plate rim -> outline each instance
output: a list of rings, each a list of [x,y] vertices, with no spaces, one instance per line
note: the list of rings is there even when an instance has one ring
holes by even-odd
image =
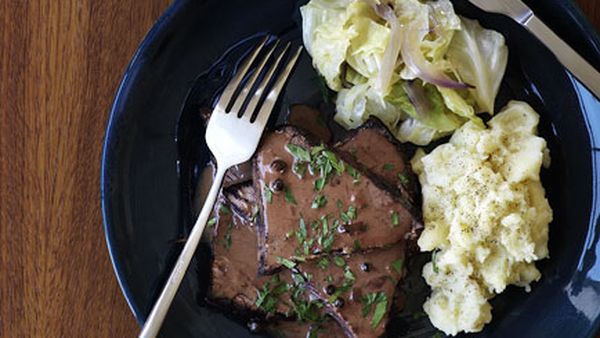
[[[117,281],[127,303],[138,324],[143,325],[145,315],[139,305],[135,303],[129,286],[119,261],[118,250],[115,245],[113,229],[116,226],[109,221],[112,212],[109,204],[110,174],[109,170],[111,159],[112,144],[119,134],[115,132],[115,123],[127,111],[119,109],[122,102],[126,100],[125,89],[129,84],[133,83],[136,75],[145,62],[144,57],[158,38],[165,33],[189,0],[174,0],[152,25],[136,49],[118,84],[110,110],[105,128],[100,167],[100,202],[104,235],[110,259]],[[572,0],[561,1],[564,6],[570,22],[575,24],[576,34],[583,38],[588,45],[593,48],[598,63],[600,63],[600,40],[599,33],[584,14],[581,8]],[[600,316],[590,323],[591,334],[598,333],[600,328]],[[586,232],[594,231],[590,227]],[[596,152],[592,149],[591,156]]]
[[[105,239],[112,267],[118,283],[130,310],[140,326],[144,321],[142,312],[138,304],[135,304],[128,284],[117,257],[118,253],[114,243],[113,231],[109,219],[110,210],[108,198],[110,175],[108,169],[110,159],[111,145],[115,136],[114,130],[116,121],[120,115],[125,113],[125,110],[119,110],[120,103],[124,100],[124,89],[138,71],[144,61],[142,57],[154,42],[156,38],[164,32],[176,15],[184,5],[185,1],[174,0],[152,25],[136,49],[120,81],[114,96],[114,99],[110,109],[103,142],[101,159],[100,174],[100,197],[101,209]]]

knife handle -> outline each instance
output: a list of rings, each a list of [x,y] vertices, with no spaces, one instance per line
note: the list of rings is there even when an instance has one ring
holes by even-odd
[[[600,73],[593,67],[582,57],[548,27],[540,20],[536,16],[532,16],[524,25],[529,30],[550,49],[562,64],[598,98],[600,98]]]

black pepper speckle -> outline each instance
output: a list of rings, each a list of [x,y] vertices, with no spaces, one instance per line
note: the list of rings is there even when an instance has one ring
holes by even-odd
[[[283,181],[279,178],[275,180],[271,183],[271,189],[275,192],[279,192],[283,190],[284,189],[284,185]]]
[[[327,285],[324,289],[324,291],[327,295],[331,295],[330,296],[334,294],[336,290],[335,286],[330,284],[331,285]]]

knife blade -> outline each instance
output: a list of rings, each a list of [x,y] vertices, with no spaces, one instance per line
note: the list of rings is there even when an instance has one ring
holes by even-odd
[[[503,14],[511,18],[523,26],[544,44],[570,72],[574,76],[583,84],[598,98],[600,98],[600,73],[562,39],[557,35],[533,13],[533,11],[520,0],[468,0],[473,4],[483,10],[489,12]]]

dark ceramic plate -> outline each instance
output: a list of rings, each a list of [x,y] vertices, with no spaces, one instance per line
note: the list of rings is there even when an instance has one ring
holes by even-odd
[[[139,323],[144,321],[181,248],[178,239],[185,237],[193,220],[192,202],[194,189],[209,155],[204,143],[198,108],[210,105],[219,89],[226,83],[238,60],[258,36],[269,33],[300,43],[298,2],[287,0],[265,0],[258,2],[235,0],[177,0],[150,31],[135,55],[118,90],[108,125],[102,162],[102,202],[107,242],[118,280]],[[600,103],[566,72],[551,54],[534,38],[507,18],[482,13],[462,1],[455,1],[456,9],[460,14],[480,20],[485,25],[506,35],[511,57],[497,106],[503,106],[510,97],[529,102],[542,116],[541,133],[549,142],[554,162],[543,178],[556,217],[550,228],[550,259],[538,264],[544,275],[529,294],[513,287],[494,300],[493,321],[478,337],[593,337],[600,323],[600,262],[596,259],[599,252],[599,179]],[[204,305],[203,300],[207,282],[206,263],[210,253],[201,247],[172,306],[162,331],[164,337],[242,337],[250,335],[243,325]],[[571,2],[563,0],[530,0],[529,5],[557,32],[598,68],[600,68],[600,44],[593,30]],[[292,103],[318,104],[322,98],[308,56],[304,55],[276,109],[282,112]],[[425,336],[434,331],[405,322],[404,332],[416,336]]]

